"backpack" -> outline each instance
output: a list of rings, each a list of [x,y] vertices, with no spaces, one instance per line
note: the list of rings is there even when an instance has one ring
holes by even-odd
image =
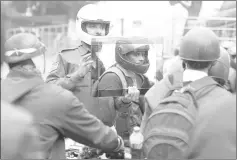
[[[186,85],[179,90],[175,90],[170,92],[164,99],[159,102],[157,106],[149,117],[146,123],[144,130],[144,139],[142,151],[142,158],[157,159],[161,160],[164,159],[173,159],[182,158],[183,155],[187,150],[189,146],[189,138],[195,126],[196,121],[196,117],[198,113],[198,107],[197,100],[202,97],[204,93],[197,94],[197,91],[204,89],[208,86],[213,86],[208,89],[213,89],[219,84],[210,77],[206,77],[190,83]]]

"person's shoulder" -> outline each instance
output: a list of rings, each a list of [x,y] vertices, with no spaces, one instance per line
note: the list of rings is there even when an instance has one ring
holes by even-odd
[[[2,113],[1,111],[2,120],[11,120],[8,122],[14,122],[21,123],[21,122],[25,124],[29,124],[31,123],[33,119],[32,115],[28,111],[23,108],[18,106],[18,107],[2,100],[1,99]],[[9,116],[10,114],[14,114],[14,116]]]
[[[53,59],[54,59],[53,66],[55,67],[51,67],[55,69],[51,69],[54,70],[56,69],[54,68],[57,68],[60,61],[63,61],[64,63],[68,62],[68,57],[70,60],[72,56],[73,57],[78,51],[77,52],[78,47],[73,47],[71,48],[66,48],[61,50],[55,55]]]
[[[218,98],[222,99],[226,97],[230,97],[232,96],[231,92],[230,92],[223,86],[218,85],[214,86],[210,86],[203,89],[202,88],[202,93],[203,93],[206,95],[202,97],[204,98],[200,98],[203,99],[210,100],[211,103]]]
[[[58,85],[49,83],[47,83],[42,86],[42,88],[43,86],[45,90],[46,88],[46,91],[51,98],[60,105],[68,105],[66,104],[70,103],[75,100],[75,99],[79,101],[74,95],[73,93],[69,91]]]
[[[231,97],[232,96],[231,92],[230,92],[223,86],[218,86],[220,85],[216,86],[216,88],[215,92],[218,93],[219,93],[226,96],[227,97]]]
[[[215,110],[212,112],[204,119],[202,123],[197,123],[194,133],[190,142],[190,149],[186,157],[189,159],[213,159],[224,158],[229,157],[229,159],[236,158],[236,152],[232,149],[236,146],[233,142],[236,138],[236,132],[235,134],[236,126],[236,99],[235,95],[230,97],[223,97],[221,100],[220,98],[215,100],[213,105],[215,106]],[[218,150],[218,152],[215,151]]]
[[[99,89],[114,88],[112,89],[117,88],[122,88],[122,83],[119,77],[116,73],[110,72],[106,72],[100,79],[98,85]]]
[[[60,58],[66,62],[74,64],[76,64],[80,63],[80,59],[81,59],[83,55],[87,54],[90,51],[81,45],[78,46],[74,47],[61,50],[61,52],[59,52],[59,56],[62,57]]]
[[[118,75],[116,73],[112,72],[106,72],[105,70],[105,72],[100,79],[101,84],[103,82],[104,82],[109,84],[120,81],[120,79]]]
[[[80,43],[76,46],[75,46],[68,48],[62,49],[60,52],[60,54],[69,54],[73,52],[80,52],[83,56],[83,53],[87,53],[89,51],[86,49],[85,48],[82,44],[83,43]]]
[[[112,72],[106,72],[106,70],[104,74],[101,78],[101,80],[104,79],[118,79],[118,77],[116,73]]]
[[[58,106],[61,106],[61,110],[65,112],[66,113],[71,110],[71,111],[75,109],[76,108],[80,108],[84,106],[82,102],[70,91],[65,89],[60,86],[54,86],[57,91],[57,99],[55,100],[58,100]]]

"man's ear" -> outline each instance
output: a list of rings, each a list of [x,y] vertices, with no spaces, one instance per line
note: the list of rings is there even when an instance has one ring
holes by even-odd
[[[185,71],[186,67],[186,64],[183,60],[182,65]]]

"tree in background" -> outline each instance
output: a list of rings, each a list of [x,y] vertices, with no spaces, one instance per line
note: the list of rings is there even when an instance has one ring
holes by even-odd
[[[15,9],[18,13],[20,13],[25,14],[29,9],[32,13],[32,16],[39,16],[52,15],[56,15],[67,14],[69,17],[76,13],[80,8],[87,4],[93,3],[97,3],[99,1],[9,1],[7,2],[11,2],[11,7]]]
[[[179,1],[179,2],[188,12],[188,17],[198,17],[201,10],[202,5],[202,1]],[[186,28],[193,25],[193,21],[195,24],[196,19],[187,19],[186,22],[185,26]],[[185,29],[183,35],[185,35],[189,30],[190,29]]]
[[[58,16],[59,20],[59,24],[61,20],[63,24],[68,23],[68,34],[66,35],[59,35],[59,37],[61,36],[65,37],[70,37],[69,40],[72,39],[76,40],[75,39],[77,38],[75,32],[75,22],[77,13],[79,9],[88,4],[100,2],[98,1],[5,1],[7,7],[4,11],[9,18],[9,24],[7,28],[24,27],[28,26],[49,25],[54,23],[52,22],[58,22],[58,20],[55,20],[56,17],[52,17],[52,15],[54,16]],[[65,18],[59,18],[60,16]],[[49,18],[50,16],[54,19]]]
[[[187,9],[188,13],[188,16],[191,17],[198,17],[201,10],[202,5],[202,1],[179,1],[180,4],[186,9]]]
[[[24,16],[34,16],[61,15],[65,15],[70,19],[75,19],[77,13],[80,8],[87,4],[93,3],[97,3],[99,1],[7,1],[8,3],[8,7],[10,11],[10,12],[14,12],[14,14],[13,16],[19,15]]]

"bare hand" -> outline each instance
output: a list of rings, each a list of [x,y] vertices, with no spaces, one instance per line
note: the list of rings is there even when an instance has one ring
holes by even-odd
[[[170,59],[165,62],[163,68],[163,76],[164,78],[167,74],[171,74],[179,72],[183,72],[184,71],[183,64],[182,66],[183,61],[181,60],[179,56],[177,56],[175,57]]]
[[[76,72],[75,75],[77,77],[83,77],[89,72],[92,67],[93,61],[91,57],[91,53],[89,54],[83,55],[81,61],[80,59],[79,67]]]
[[[85,56],[84,54],[80,60],[79,64],[78,64],[79,66],[77,70],[77,71],[72,74],[71,79],[73,81],[78,81],[83,78],[84,78],[85,75],[89,72],[92,67],[93,61],[91,58],[91,54],[86,54]]]
[[[128,87],[128,94],[125,95],[125,101],[128,102],[134,101],[137,102],[139,101],[140,92],[137,88],[136,86],[131,86],[133,87]]]

